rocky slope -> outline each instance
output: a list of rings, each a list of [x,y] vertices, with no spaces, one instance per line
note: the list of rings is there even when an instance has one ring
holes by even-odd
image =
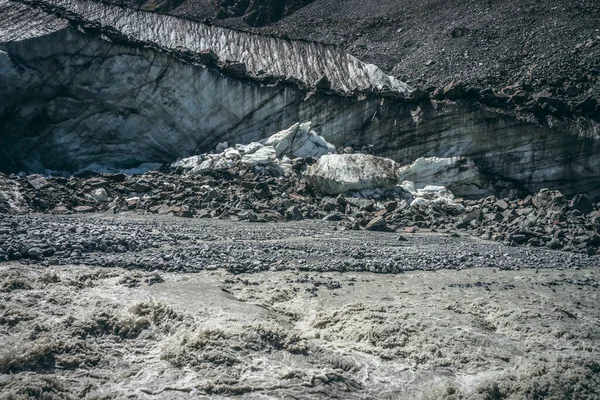
[[[547,186],[560,188],[567,195],[587,191],[594,199],[600,195],[600,159],[599,124],[590,118],[574,115],[551,95],[540,96],[513,112],[497,107],[497,99],[519,100],[518,92],[507,98],[494,93],[476,92],[457,82],[429,96],[334,47],[254,35],[175,18],[114,7],[92,2],[57,0],[25,2],[2,0],[0,35],[0,95],[1,169],[7,171],[29,171],[131,168],[145,162],[168,163],[179,157],[204,152],[220,142],[247,143],[264,138],[299,121],[311,121],[317,132],[338,147],[372,145],[375,153],[407,164],[422,156],[470,156],[483,171],[518,181],[532,192]],[[485,97],[489,104],[478,102]]]

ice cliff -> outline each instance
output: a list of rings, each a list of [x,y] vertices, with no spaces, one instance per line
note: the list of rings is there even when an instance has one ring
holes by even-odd
[[[312,128],[337,147],[373,145],[375,154],[391,158],[403,164],[421,157],[470,156],[481,170],[519,181],[532,191],[547,186],[560,188],[567,194],[583,191],[600,197],[600,127],[593,121],[577,127],[558,121],[551,128],[523,118],[493,112],[458,101],[435,101],[419,98],[410,87],[335,47],[249,34],[157,14],[136,11],[89,1],[46,0],[0,0],[0,170],[11,171],[78,170],[86,168],[131,168],[145,162],[168,162],[212,148],[219,142],[248,143],[265,138],[298,122],[312,121]]]

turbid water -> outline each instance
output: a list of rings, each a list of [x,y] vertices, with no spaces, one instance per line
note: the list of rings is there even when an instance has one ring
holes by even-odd
[[[362,242],[351,232],[335,232],[336,241],[326,236],[320,239],[301,234],[308,224],[256,225],[256,232],[246,232],[247,258],[257,257],[256,248],[275,253],[271,270],[248,274],[233,274],[222,266],[193,273],[92,266],[5,262],[0,267],[0,398],[176,399],[189,398],[311,399],[316,398],[364,399],[592,399],[600,396],[600,311],[598,304],[600,273],[593,258],[589,267],[564,268],[567,254],[504,247],[484,242],[433,235],[407,236],[409,241],[399,244],[396,234],[365,235]],[[331,263],[356,250],[361,244],[372,248],[362,250],[367,261],[372,256],[421,254],[425,265],[435,258],[450,260],[470,245],[474,251],[501,251],[507,268],[477,267],[459,270],[413,271],[396,274],[309,271],[313,265],[322,265],[329,245]],[[248,225],[189,221],[176,225],[212,230],[216,236],[227,235]],[[277,259],[294,244],[303,250],[305,261],[294,261],[306,271],[286,264],[286,270],[277,271]],[[545,268],[528,268],[523,253],[552,263]],[[123,220],[96,219],[115,226],[116,235]],[[269,241],[252,241],[269,231]],[[165,252],[164,248],[143,251]]]

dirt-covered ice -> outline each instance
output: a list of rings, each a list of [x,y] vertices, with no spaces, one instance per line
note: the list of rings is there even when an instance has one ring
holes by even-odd
[[[89,399],[137,398],[143,399],[222,398],[460,399],[594,399],[600,397],[600,310],[598,306],[600,272],[597,268],[500,270],[491,268],[407,272],[398,275],[345,272],[275,271],[236,275],[222,269],[195,273],[155,272],[77,265],[47,266],[0,263],[0,398]]]

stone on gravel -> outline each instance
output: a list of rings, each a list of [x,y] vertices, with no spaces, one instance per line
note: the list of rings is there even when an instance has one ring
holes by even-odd
[[[394,187],[398,182],[397,165],[393,160],[365,154],[337,154],[323,156],[314,164],[308,168],[306,175],[307,183],[320,192],[328,194],[337,194],[368,189]]]
[[[387,225],[385,218],[382,216],[378,216],[369,221],[370,222],[366,225],[365,229],[369,231],[389,231],[390,229]]]

